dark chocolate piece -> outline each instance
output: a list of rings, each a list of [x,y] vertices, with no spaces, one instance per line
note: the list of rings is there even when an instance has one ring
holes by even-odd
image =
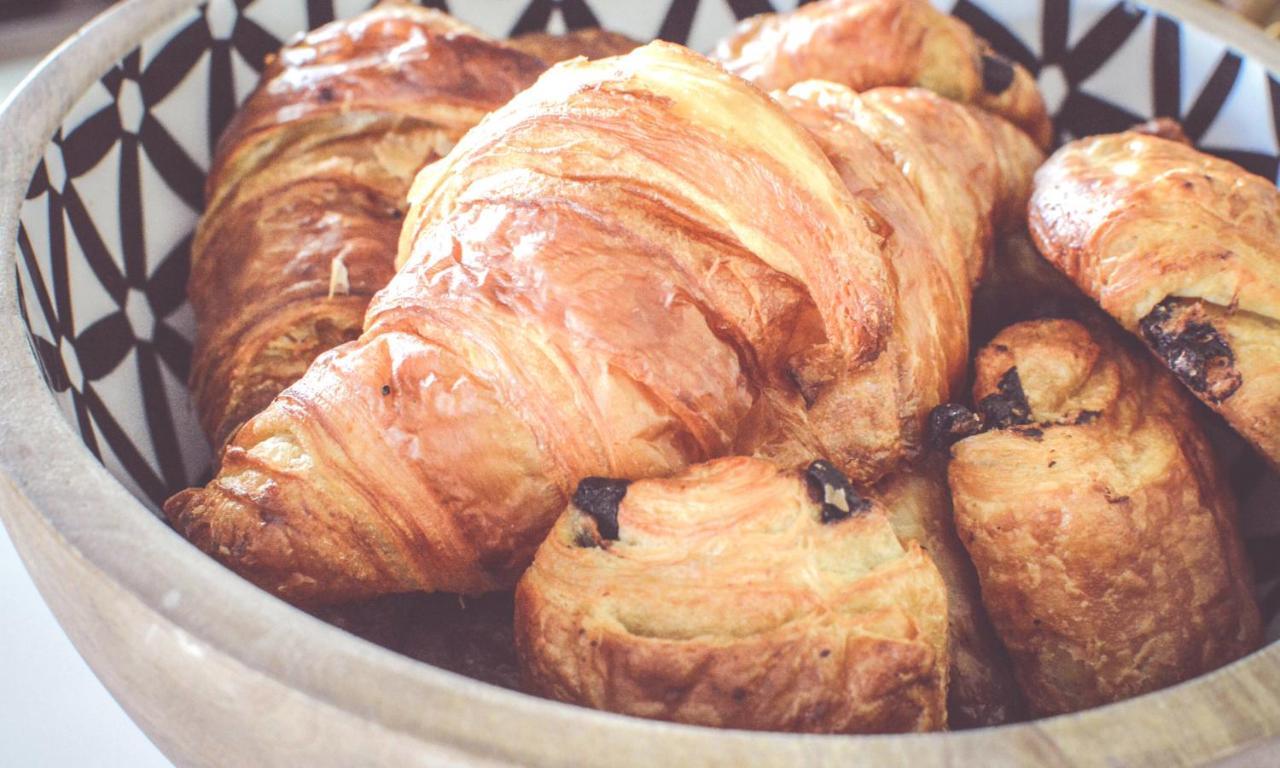
[[[997,385],[997,392],[986,397],[979,403],[979,408],[989,428],[1002,429],[1030,422],[1030,407],[1022,388],[1017,368],[1013,366],[1002,376]]]
[[[1143,337],[1180,380],[1195,392],[1203,396],[1211,403],[1219,403],[1233,395],[1242,383],[1242,376],[1234,367],[1234,353],[1227,341],[1215,327],[1205,319],[1204,313],[1198,304],[1181,302],[1173,297],[1168,297],[1139,322]]]
[[[1082,410],[1077,415],[1074,421],[1074,425],[1086,425],[1091,423],[1101,417],[1101,412],[1090,410]]]
[[[580,481],[573,495],[572,502],[574,506],[595,520],[601,539],[617,540],[619,536],[618,515],[618,508],[625,496],[631,481],[627,480],[598,477],[587,477]]]
[[[983,88],[989,93],[996,95],[1001,94],[1011,86],[1015,75],[1012,63],[997,54],[985,52],[982,56],[982,74]]]
[[[828,461],[820,459],[811,463],[804,474],[810,498],[821,505],[821,522],[832,523],[865,511],[870,507],[870,501],[861,497],[853,488],[847,477]]]
[[[936,407],[930,412],[927,429],[927,438],[930,445],[936,449],[947,448],[962,439],[981,433],[985,427],[982,417],[965,406],[954,403],[946,403]]]

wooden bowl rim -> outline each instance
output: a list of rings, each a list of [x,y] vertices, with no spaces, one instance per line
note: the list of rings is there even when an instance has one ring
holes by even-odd
[[[0,387],[8,407],[0,408],[0,472],[18,502],[0,509],[11,530],[17,517],[41,527],[96,573],[141,601],[161,621],[177,626],[195,646],[206,645],[314,700],[428,744],[443,744],[480,759],[503,763],[553,765],[570,755],[578,765],[642,765],[667,755],[689,764],[831,764],[862,761],[931,765],[1048,762],[1056,764],[1141,763],[1145,764],[1204,763],[1265,746],[1280,737],[1280,642],[1222,669],[1160,692],[1085,712],[993,729],[953,733],[892,736],[823,736],[719,730],[632,718],[574,707],[495,687],[403,657],[323,623],[248,584],[194,549],[138,501],[87,451],[57,407],[40,374],[20,318],[14,279],[18,214],[32,172],[56,128],[93,81],[145,37],[197,5],[199,0],[128,0],[106,12],[55,51],[23,83],[0,109],[0,191]],[[1214,35],[1274,73],[1280,73],[1280,47],[1257,29],[1221,9],[1191,0],[1148,0],[1142,4]]]

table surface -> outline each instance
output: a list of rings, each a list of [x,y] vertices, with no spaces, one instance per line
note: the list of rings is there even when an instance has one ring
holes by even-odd
[[[38,593],[2,525],[0,529],[0,617],[0,722],[0,766],[31,768],[55,768],[75,766],[150,768],[171,765],[119,707],[75,650]],[[0,61],[0,99],[7,95],[33,65],[35,60]]]

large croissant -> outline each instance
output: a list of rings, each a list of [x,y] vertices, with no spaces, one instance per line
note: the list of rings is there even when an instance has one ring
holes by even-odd
[[[316,30],[270,59],[261,82],[220,139],[207,187],[208,204],[193,245],[189,294],[199,327],[191,379],[201,423],[216,446],[300,376],[317,355],[358,335],[369,298],[390,280],[406,192],[421,165],[444,154],[467,129],[534,80],[544,67],[538,59],[500,46],[440,12],[400,3],[386,3],[369,12]]]
[[[298,602],[330,601],[411,589],[477,592],[512,586],[579,479],[590,474],[635,478],[668,474],[695,461],[751,449],[751,435],[790,436],[847,466],[862,467],[863,426],[847,417],[867,405],[837,399],[886,395],[855,380],[895,336],[895,290],[887,260],[894,226],[861,192],[855,196],[807,131],[762,93],[684,48],[656,42],[619,59],[561,64],[463,138],[454,151],[419,175],[401,242],[402,269],[371,305],[361,338],[319,359],[302,379],[235,435],[224,454],[221,472],[208,487],[182,492],[165,506],[171,522],[198,545],[262,586]],[[975,215],[989,215],[1015,186],[1001,173],[975,173],[992,155],[948,156],[931,147],[905,157],[933,164],[916,182],[937,174],[988,188]],[[1026,136],[985,117],[949,120],[965,132],[949,143],[993,147],[995,156],[1025,157]],[[876,98],[874,109],[908,123],[968,107],[899,91]],[[959,230],[985,230],[990,225],[968,222]],[[913,227],[948,227],[946,218]]]

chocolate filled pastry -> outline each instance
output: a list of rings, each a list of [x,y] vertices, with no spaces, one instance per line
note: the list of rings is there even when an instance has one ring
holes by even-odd
[[[533,32],[520,35],[505,42],[507,46],[536,57],[549,64],[583,56],[589,59],[595,59],[626,54],[641,44],[622,34],[598,28],[584,28],[570,31],[563,34],[555,34],[544,32]]]
[[[336,602],[407,591],[485,592],[513,587],[580,478],[592,475],[634,478],[667,475],[689,464],[727,454],[762,390],[786,389],[801,403],[789,370],[798,361],[827,376],[842,376],[881,354],[893,316],[883,244],[810,134],[760,91],[679,45],[653,43],[617,59],[563,62],[467,134],[446,158],[427,167],[415,183],[401,241],[402,268],[372,303],[361,338],[320,357],[307,374],[237,432],[224,452],[220,472],[207,487],[180,492],[165,505],[171,524],[204,550],[277,595],[302,603]],[[801,426],[842,439],[858,431],[835,410]]]
[[[955,440],[949,472],[957,529],[976,566],[985,605],[1013,661],[1016,676],[1034,712],[1043,715],[1071,712],[1142,694],[1210,671],[1256,649],[1262,641],[1259,613],[1252,596],[1232,496],[1181,386],[1140,350],[1132,351],[1104,328],[1094,331],[1070,320],[1038,320],[1015,325],[998,334],[976,357],[975,413],[955,405],[939,408],[933,421],[941,440]]]
[[[532,690],[559,700],[639,716],[721,727],[825,733],[873,733],[937,730],[946,725],[947,646],[946,591],[936,568],[918,544],[901,544],[879,505],[859,495],[832,465],[820,460],[801,470],[783,470],[762,459],[734,457],[695,466],[669,479],[629,482],[600,478],[585,478],[520,582],[516,593],[515,638],[523,680]]]
[[[444,14],[407,3],[387,2],[364,14],[317,29],[268,59],[261,81],[220,138],[206,187],[206,209],[194,239],[188,292],[198,325],[190,380],[201,424],[215,447],[301,375],[317,355],[358,335],[369,298],[390,280],[409,187],[421,165],[443,155],[466,130],[533,81],[545,66],[537,59],[491,41]]]
[[[1201,153],[1183,142],[1135,132],[1080,139],[1060,149],[1037,174],[1030,210],[1031,231],[1041,252],[1126,329],[1139,337],[1191,392],[1215,411],[1280,470],[1280,192],[1270,180],[1248,173],[1232,163]]]
[[[932,455],[913,464],[901,466],[871,489],[868,495],[882,507],[900,540],[917,542],[931,557],[946,584],[950,665],[948,692],[948,722],[951,729],[986,727],[1017,721],[1025,717],[1025,704],[1014,679],[1008,655],[995,632],[981,600],[976,572],[956,533],[944,462]]]
[[[714,53],[729,70],[768,90],[784,89],[805,80],[827,80],[861,91],[880,86],[912,86],[925,88],[957,101],[973,104],[1015,123],[1045,149],[1052,142],[1052,126],[1034,78],[1023,67],[997,54],[964,23],[933,8],[927,0],[819,0],[789,12],[757,15],[742,22],[733,35],[721,42]]]

